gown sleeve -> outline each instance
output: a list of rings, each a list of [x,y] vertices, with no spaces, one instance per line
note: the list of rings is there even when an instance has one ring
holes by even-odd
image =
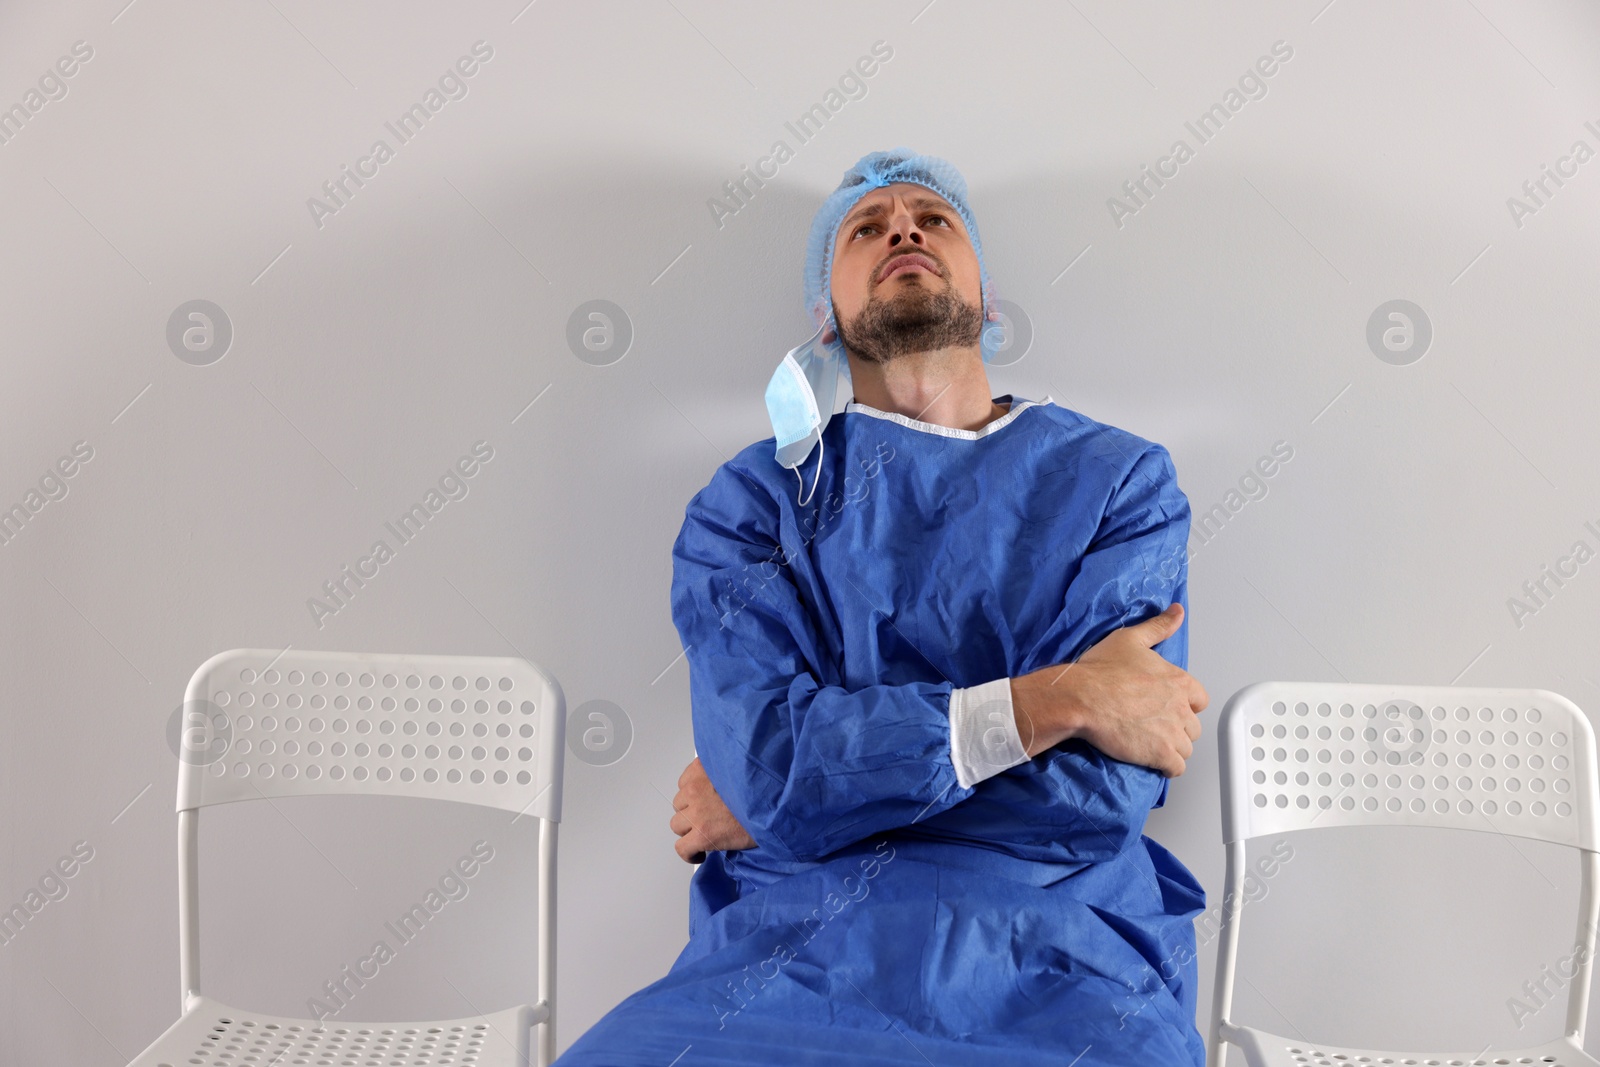
[[[1069,739],[975,785],[972,798],[919,824],[922,834],[978,842],[1022,858],[1059,863],[1087,864],[1112,860],[1139,843],[1151,808],[1163,805],[1170,781],[1158,770],[1116,760],[1081,739]],[[1187,540],[1190,516],[1188,501],[1178,487],[1171,459],[1165,448],[1145,442],[1131,464],[1120,464],[1116,482],[1107,488],[1103,512],[1087,545],[1065,564],[1069,574],[1060,612],[1024,657],[1017,674],[1071,662],[1115,629],[1152,618],[1177,600],[1187,609]],[[1186,613],[1184,626],[1153,649],[1175,665],[1187,670],[1189,621]]]
[[[952,760],[949,714],[951,682],[871,685],[851,691],[824,683],[836,665],[781,558],[778,504],[751,479],[727,463],[691,502],[673,552],[672,611],[688,660],[696,749],[708,776],[729,809],[760,847],[785,860],[810,861],[884,830],[900,828],[954,806],[973,793],[959,784]]]
[[[1189,503],[1178,485],[1170,454],[1160,445],[1148,444],[1111,495],[1098,529],[1080,558],[1056,622],[1030,652],[1024,672],[1075,660],[1114,630],[1152,618],[1177,601],[1185,608],[1184,625],[1152,649],[1176,666],[1187,670],[1190,621],[1187,598]],[[1120,853],[1140,838],[1150,809],[1164,805],[1170,781],[1158,770],[1113,759],[1084,741],[1073,739],[1046,750],[1033,759],[980,784],[977,798],[954,815],[999,828],[1000,836],[1023,848],[1046,847],[1082,860],[1102,860]]]
[[[1185,609],[1184,625],[1152,649],[1176,666],[1188,669],[1187,550],[1191,507],[1178,485],[1169,452],[1161,445],[1149,445],[1137,458],[1110,497],[1094,537],[1084,551],[1066,591],[1063,608],[1055,624],[1031,652],[1027,669],[1075,659],[1114,630],[1141,622],[1161,613],[1173,602],[1182,602]]]

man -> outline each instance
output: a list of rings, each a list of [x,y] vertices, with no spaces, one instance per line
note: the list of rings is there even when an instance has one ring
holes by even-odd
[[[567,1064],[812,1063],[1203,1064],[1205,1049],[1194,1024],[1196,971],[1192,919],[1204,906],[1203,890],[1178,860],[1140,831],[1192,754],[1207,694],[1184,669],[1188,506],[1165,448],[1045,401],[991,396],[983,365],[997,343],[993,295],[963,180],[947,163],[902,149],[862,158],[812,222],[805,297],[820,331],[785,359],[767,392],[775,436],[741,451],[691,502],[675,548],[672,611],[688,656],[697,758],[683,773],[671,823],[680,856],[694,863],[689,943],[667,976],[621,1003],[562,1057]],[[834,418],[831,383],[845,372],[854,399]]]

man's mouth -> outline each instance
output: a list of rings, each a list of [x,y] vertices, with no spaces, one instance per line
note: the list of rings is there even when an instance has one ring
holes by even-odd
[[[917,253],[909,253],[892,258],[882,270],[879,280],[880,284],[897,274],[920,269],[936,276],[940,273],[936,263],[928,257]]]

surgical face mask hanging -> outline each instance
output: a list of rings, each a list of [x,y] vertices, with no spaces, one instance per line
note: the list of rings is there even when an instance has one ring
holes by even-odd
[[[776,441],[776,459],[781,466],[794,470],[802,492],[805,485],[798,469],[814,447],[819,447],[819,457],[811,491],[802,499],[797,493],[797,503],[803,508],[815,493],[822,465],[822,434],[832,416],[839,374],[849,375],[848,366],[836,351],[831,351],[820,342],[826,323],[809,339],[787,353],[776,369],[766,389],[765,398]]]

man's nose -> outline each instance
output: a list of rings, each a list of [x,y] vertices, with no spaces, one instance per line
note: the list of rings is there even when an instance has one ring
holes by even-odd
[[[912,216],[907,212],[902,212],[894,217],[891,223],[889,240],[892,248],[906,241],[910,241],[913,245],[920,246],[925,243],[925,236],[912,220]]]

